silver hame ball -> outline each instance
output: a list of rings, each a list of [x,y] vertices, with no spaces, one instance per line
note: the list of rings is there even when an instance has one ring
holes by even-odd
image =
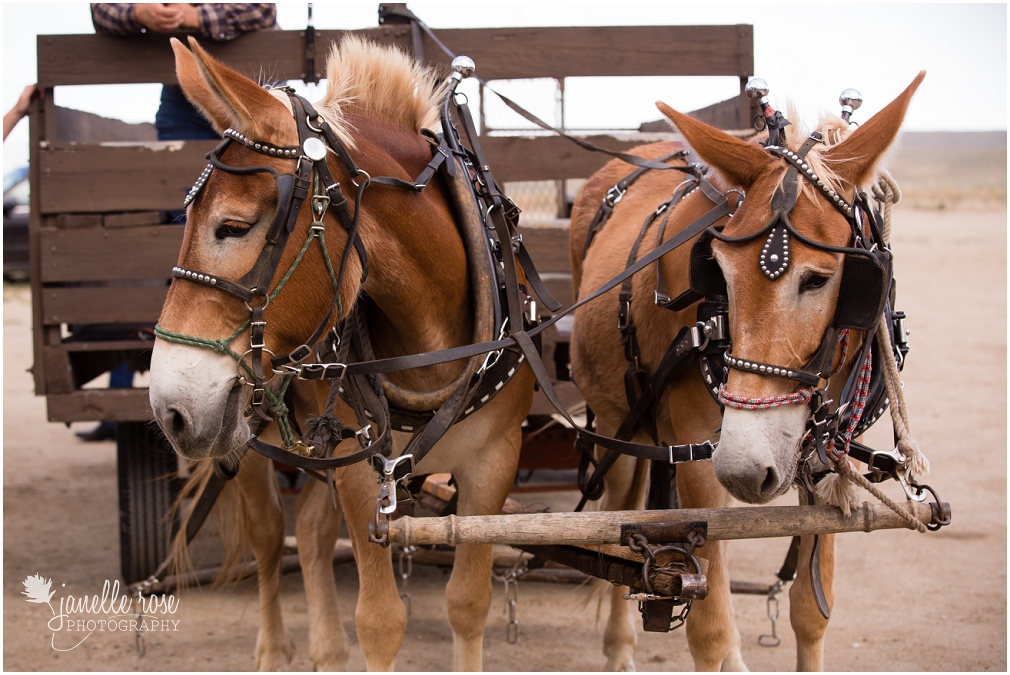
[[[839,102],[843,107],[848,106],[854,111],[860,107],[863,101],[862,95],[857,89],[851,88],[847,88],[839,95]]]
[[[752,78],[747,84],[745,88],[746,95],[752,100],[759,100],[767,96],[769,92],[769,88],[767,82],[760,78]]]
[[[475,63],[470,57],[461,55],[454,58],[451,64],[451,67],[453,71],[460,74],[464,78],[470,77],[475,72]]]

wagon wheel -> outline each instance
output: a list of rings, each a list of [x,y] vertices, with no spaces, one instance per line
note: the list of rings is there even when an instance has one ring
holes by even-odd
[[[121,570],[123,578],[128,584],[148,578],[168,554],[171,540],[179,526],[178,517],[169,517],[170,507],[178,492],[177,457],[158,428],[152,424],[139,422],[119,422],[117,437],[117,461],[118,473]]]

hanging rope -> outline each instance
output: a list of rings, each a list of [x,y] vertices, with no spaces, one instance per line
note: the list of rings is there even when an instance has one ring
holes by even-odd
[[[880,354],[891,417],[899,451],[908,460],[908,475],[910,479],[928,473],[930,463],[911,436],[907,411],[886,317],[881,315],[876,333],[876,341]],[[831,456],[839,475],[826,477],[818,487],[818,495],[828,503],[840,506],[844,512],[848,513],[850,506],[855,500],[851,492],[851,485],[859,485],[901,517],[909,527],[923,533],[927,531],[926,526],[915,518],[898,503],[891,499],[865,477],[853,468],[847,456]],[[901,200],[900,188],[887,171],[881,173],[873,191],[874,198],[880,203],[883,222],[882,235],[886,246],[890,241],[892,206]]]

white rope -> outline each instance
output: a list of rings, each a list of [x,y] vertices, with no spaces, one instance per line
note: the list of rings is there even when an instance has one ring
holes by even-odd
[[[881,315],[877,329],[876,336],[893,425],[898,442],[898,449],[908,462],[908,477],[922,476],[929,472],[929,462],[911,435],[906,406],[886,317]],[[858,484],[901,517],[910,527],[922,532],[927,532],[926,526],[885,494],[855,469],[846,458],[836,466],[837,475],[825,477],[818,486],[818,495],[827,503],[839,506],[847,515],[855,501],[853,486]],[[883,218],[883,235],[885,246],[890,242],[892,205],[901,200],[900,187],[886,171],[881,173],[877,184],[873,189],[873,195],[880,204]]]

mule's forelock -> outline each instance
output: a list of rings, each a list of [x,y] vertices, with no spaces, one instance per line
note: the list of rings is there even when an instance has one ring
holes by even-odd
[[[333,45],[327,61],[327,95],[316,108],[324,114],[343,142],[353,146],[349,125],[345,117],[348,113],[354,113],[416,131],[434,127],[438,122],[438,109],[444,87],[437,85],[437,73],[416,63],[411,57],[394,47],[382,46],[355,36],[348,36],[339,44]]]

